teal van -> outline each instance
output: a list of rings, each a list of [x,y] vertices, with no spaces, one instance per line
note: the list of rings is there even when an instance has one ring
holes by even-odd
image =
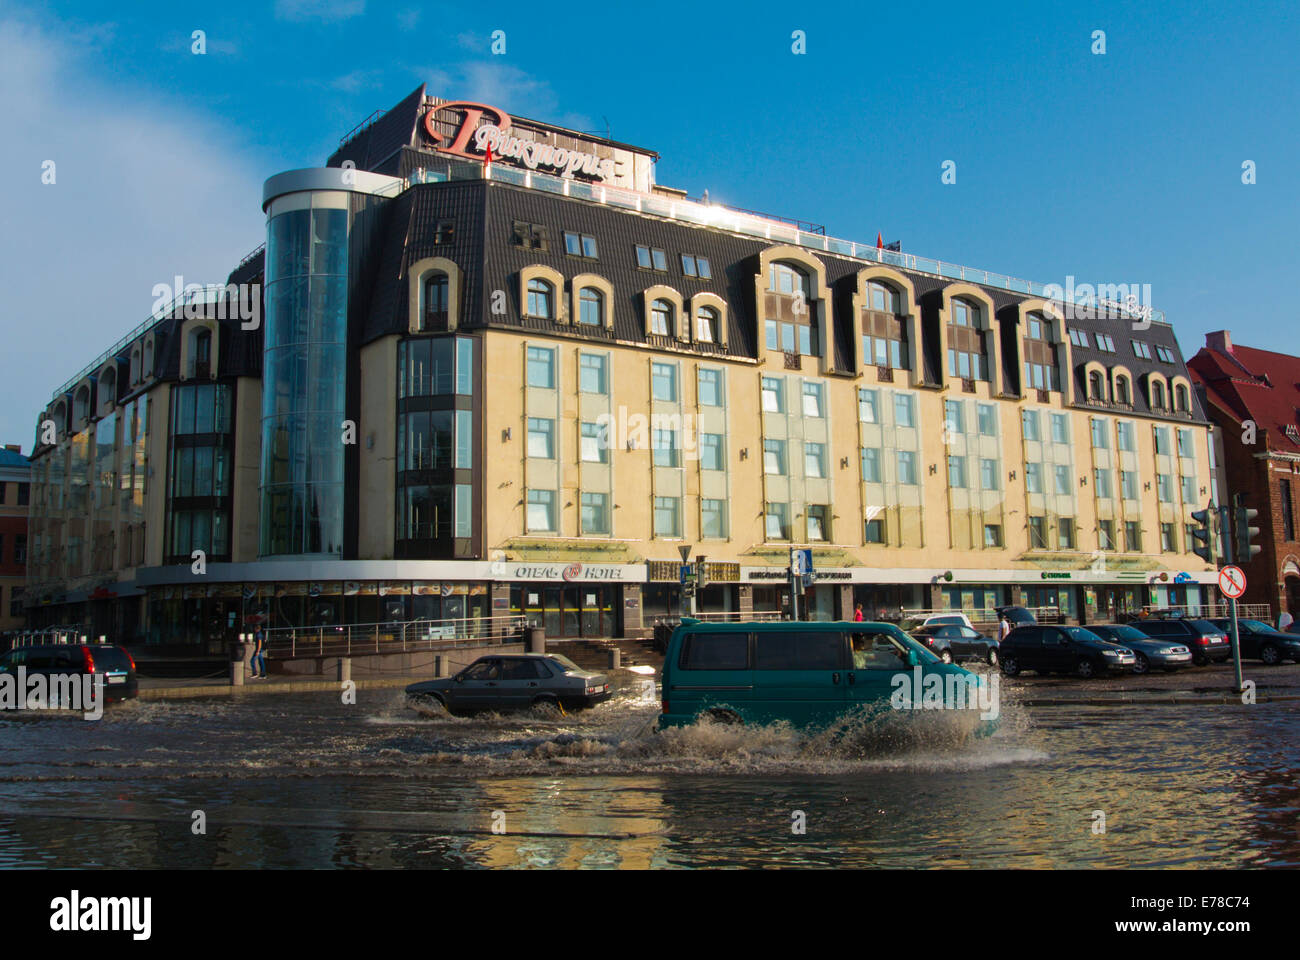
[[[783,720],[800,727],[827,726],[861,707],[887,705],[911,709],[924,703],[921,695],[912,696],[912,691],[941,691],[942,701],[927,699],[934,707],[980,704],[973,692],[979,684],[985,703],[991,703],[989,681],[953,664],[945,664],[894,624],[871,622],[743,622],[707,623],[685,617],[669,640],[662,673],[662,711],[659,728],[691,724],[703,717],[722,722],[761,725]],[[986,720],[978,730],[987,734],[997,725]]]

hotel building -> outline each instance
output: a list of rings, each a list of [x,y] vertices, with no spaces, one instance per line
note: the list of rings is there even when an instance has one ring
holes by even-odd
[[[162,308],[60,388],[37,419],[29,612],[34,622],[80,622],[121,640],[217,645],[263,617],[276,627],[529,614],[552,636],[638,636],[681,607],[679,547],[702,562],[697,608],[706,614],[787,610],[791,547],[811,548],[817,577],[798,606],[822,620],[908,608],[985,610],[1003,602],[1058,608],[1066,619],[1097,622],[1123,607],[1201,602],[1215,573],[1191,553],[1188,512],[1204,504],[1213,478],[1208,426],[1168,323],[1064,306],[1035,283],[829,237],[816,226],[702,203],[655,183],[655,152],[506,114],[490,106],[436,99],[422,89],[348,136],[323,168],[282,172],[265,182],[266,242],[231,273],[217,309],[184,300]]]

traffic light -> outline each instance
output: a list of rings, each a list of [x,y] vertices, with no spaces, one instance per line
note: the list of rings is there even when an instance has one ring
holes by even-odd
[[[1213,556],[1211,520],[1214,512],[1211,507],[1191,512],[1191,516],[1198,526],[1192,530],[1193,543],[1192,551],[1208,563],[1213,563]]]
[[[1253,539],[1260,533],[1259,527],[1250,525],[1258,515],[1258,510],[1246,507],[1244,494],[1239,493],[1234,496],[1236,541],[1238,562],[1248,562],[1262,551],[1262,546],[1253,543]]]

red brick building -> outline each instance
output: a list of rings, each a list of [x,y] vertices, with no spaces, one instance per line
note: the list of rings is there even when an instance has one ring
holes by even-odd
[[[22,598],[26,581],[28,542],[28,522],[30,491],[30,464],[18,445],[6,445],[0,452],[0,634],[25,626]]]
[[[1274,619],[1283,608],[1300,620],[1300,533],[1297,529],[1296,498],[1300,490],[1300,357],[1232,344],[1227,330],[1206,334],[1206,345],[1187,363],[1190,374],[1202,390],[1206,414],[1222,431],[1227,494],[1245,493],[1247,506],[1258,509],[1259,544],[1264,548],[1252,562],[1242,564],[1249,582],[1243,602],[1271,604]]]

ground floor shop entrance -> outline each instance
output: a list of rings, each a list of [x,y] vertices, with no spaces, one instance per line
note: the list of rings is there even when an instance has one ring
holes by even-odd
[[[604,638],[621,636],[621,587],[594,584],[566,585],[539,583],[535,584],[514,584],[511,588],[511,612],[524,616],[541,625],[547,637],[561,639]]]

